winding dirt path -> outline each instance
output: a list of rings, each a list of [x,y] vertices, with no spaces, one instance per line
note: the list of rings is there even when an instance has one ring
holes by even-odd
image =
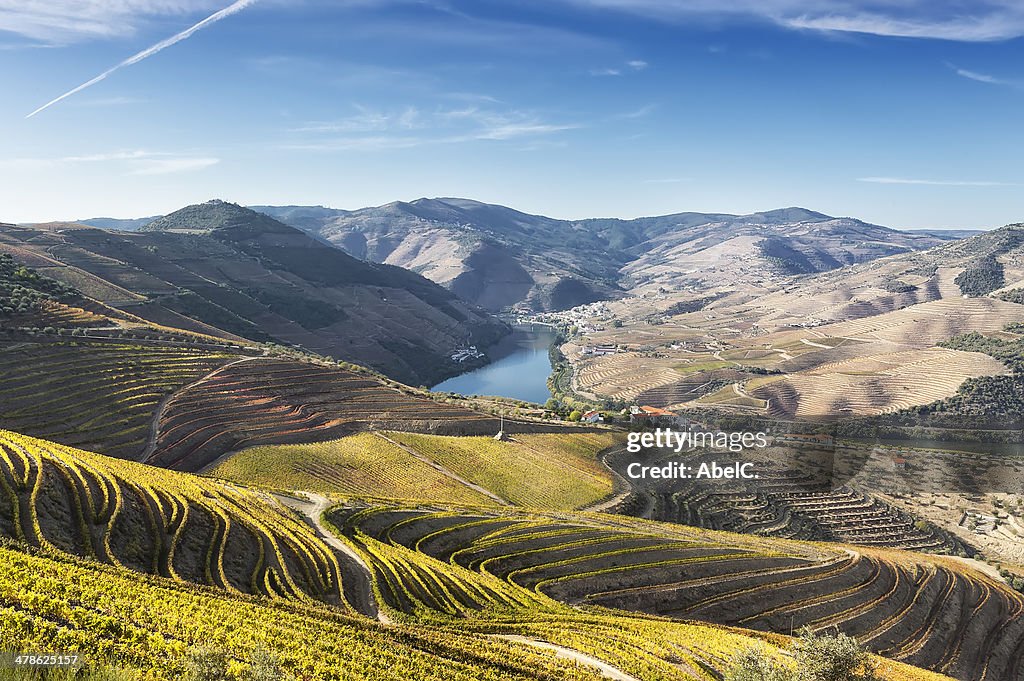
[[[357,573],[349,570],[343,576],[343,587],[346,593],[346,599],[358,611],[373,618],[386,625],[390,625],[394,622],[377,605],[372,586],[372,572],[361,556],[324,525],[321,516],[331,505],[330,501],[322,495],[311,492],[301,492],[308,497],[308,501],[284,495],[274,494],[274,498],[285,506],[302,514],[314,528],[324,542],[344,555],[357,569]],[[349,581],[349,588],[345,588],[344,581]]]
[[[553,644],[549,642],[518,635],[510,635],[494,634],[493,637],[553,651],[557,657],[574,661],[597,669],[607,678],[617,681],[641,681],[636,677],[630,675],[603,661],[576,650]]]
[[[614,454],[624,451],[624,447],[620,445],[616,446],[601,454],[600,459],[602,464],[612,475],[620,492],[605,500],[580,509],[581,511],[590,512],[604,512],[616,506],[634,491],[631,483],[608,463],[608,457]]]

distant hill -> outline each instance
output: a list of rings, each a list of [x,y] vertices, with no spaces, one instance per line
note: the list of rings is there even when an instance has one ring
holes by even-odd
[[[408,267],[443,285],[466,299],[493,310],[516,306],[534,310],[556,310],[650,288],[701,288],[740,283],[773,283],[792,275],[819,272],[884,256],[924,249],[942,242],[939,237],[898,231],[848,218],[835,218],[802,208],[789,208],[747,215],[686,213],[629,220],[617,219],[560,220],[466,199],[442,198],[400,202],[353,211],[297,206],[258,206],[254,208],[330,241],[356,257]]]
[[[984,233],[989,230],[977,229],[910,229],[902,230],[913,234],[920,234],[932,236],[945,240],[953,240],[964,239]]]
[[[895,230],[849,218],[836,218],[798,206],[744,215],[689,212],[627,220],[608,218],[562,220],[521,212],[507,207],[459,198],[421,199],[350,211],[319,206],[250,206],[257,211],[335,245],[357,258],[411,269],[485,309],[557,310],[646,290],[703,289],[744,284],[770,289],[789,276],[822,272],[886,256],[922,250],[945,242],[978,233],[974,230]],[[182,232],[213,229],[212,223],[200,225],[178,210],[171,230],[160,216],[127,220],[100,218],[81,221],[89,225],[126,231],[159,230]]]
[[[103,229],[108,229],[124,231],[137,231],[162,216],[150,216],[141,218],[129,219],[122,219],[106,217],[91,218],[83,220],[79,220],[78,223]]]
[[[1024,224],[1014,224],[961,240],[944,243],[924,251],[897,255],[814,275],[751,303],[759,308],[771,311],[764,321],[785,319],[796,313],[802,321],[811,323],[850,320],[881,314],[920,303],[964,297],[978,298],[989,297],[1009,300],[1024,290]],[[710,307],[725,308],[734,304],[736,300],[726,298]]]
[[[156,323],[217,335],[301,346],[311,351],[365,364],[404,382],[430,384],[460,369],[449,357],[457,348],[472,344],[485,347],[507,333],[506,325],[417,274],[394,266],[363,262],[303,232],[263,214],[232,204],[215,201],[184,208],[154,221],[138,232],[116,232],[69,224],[0,228],[0,246],[31,255],[45,254],[52,266],[42,268],[41,273],[77,287],[86,295]]]

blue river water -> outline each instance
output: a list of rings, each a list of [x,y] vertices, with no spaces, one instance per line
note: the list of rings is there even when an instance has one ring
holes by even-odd
[[[531,327],[516,327],[511,334],[494,346],[487,348],[486,352],[492,361],[487,365],[449,379],[432,387],[432,391],[445,391],[471,395],[502,396],[542,404],[551,396],[546,383],[552,369],[549,357],[549,348],[555,338],[554,332],[547,327],[535,326]]]

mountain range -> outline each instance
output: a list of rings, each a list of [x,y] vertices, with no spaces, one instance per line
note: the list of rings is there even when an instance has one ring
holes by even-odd
[[[645,290],[714,288],[733,283],[769,287],[791,276],[825,271],[890,255],[926,249],[954,237],[933,233],[912,233],[870,224],[851,218],[838,218],[801,208],[788,208],[744,215],[689,212],[628,220],[604,218],[565,220],[529,214],[502,206],[458,198],[423,199],[351,211],[315,206],[251,206],[255,210],[337,246],[356,258],[408,268],[456,293],[460,298],[492,311],[515,309],[534,311],[556,310]],[[146,229],[143,220],[86,219],[83,223],[106,228]]]
[[[73,286],[91,298],[155,323],[212,335],[299,346],[313,352],[360,363],[412,384],[430,384],[465,368],[450,358],[453,353],[466,345],[488,346],[508,332],[506,324],[414,272],[393,266],[362,261],[310,235],[263,214],[227,202],[213,201],[185,208],[155,220],[135,232],[115,232],[72,223],[0,228],[0,251],[9,252],[46,275]]]

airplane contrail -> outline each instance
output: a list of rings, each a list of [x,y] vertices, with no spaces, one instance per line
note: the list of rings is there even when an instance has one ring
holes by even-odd
[[[128,58],[86,82],[50,101],[28,114],[25,118],[30,118],[57,103],[105,79],[115,72],[123,68],[137,63],[179,42],[188,38],[196,32],[207,26],[236,13],[257,2],[257,0],[237,0],[229,6],[218,11],[187,29],[148,48]]]

